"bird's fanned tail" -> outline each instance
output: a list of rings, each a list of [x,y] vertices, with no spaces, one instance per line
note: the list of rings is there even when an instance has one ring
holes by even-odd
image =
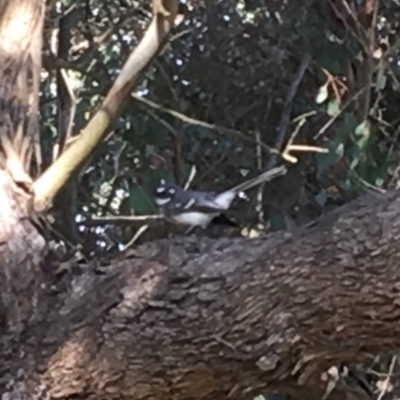
[[[247,190],[253,187],[262,183],[267,182],[275,178],[286,174],[287,168],[283,166],[276,167],[264,172],[261,174],[238,185],[230,190],[237,192],[236,193]]]

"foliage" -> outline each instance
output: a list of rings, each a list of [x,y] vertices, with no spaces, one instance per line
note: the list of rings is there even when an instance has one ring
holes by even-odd
[[[299,163],[291,167],[287,177],[267,186],[265,197],[255,199],[233,210],[234,217],[243,225],[257,224],[272,230],[284,228],[289,219],[300,225],[367,190],[379,190],[398,186],[400,116],[398,112],[400,93],[399,31],[400,11],[397,0],[384,0],[378,1],[322,0],[290,1],[260,0],[216,0],[207,2],[186,1],[181,4],[185,17],[151,67],[144,75],[120,118],[112,128],[108,138],[87,161],[72,184],[64,192],[52,211],[56,216],[54,230],[83,248],[86,255],[127,242],[136,232],[137,226],[103,225],[93,226],[91,218],[125,214],[144,215],[156,212],[150,194],[161,178],[186,183],[194,165],[196,170],[192,186],[206,190],[218,190],[235,184],[268,164],[271,155],[259,143],[280,148],[280,132],[284,133],[285,144],[295,131],[294,143],[319,146],[328,149],[328,153],[298,153]],[[150,17],[150,4],[142,0],[94,0],[90,2],[65,0],[50,2],[44,38],[44,65],[41,95],[41,138],[44,155],[44,168],[51,163],[66,125],[60,122],[63,113],[72,113],[72,104],[62,105],[67,98],[55,69],[62,60],[68,87],[75,95],[72,136],[78,135],[119,73],[132,48],[137,44]],[[283,126],[286,101],[305,53],[310,53],[312,59],[290,104],[290,125]],[[78,236],[72,235],[61,217],[69,213],[79,227]],[[54,45],[54,37],[58,37],[59,47]]]
[[[270,156],[256,144],[259,140],[272,147],[276,147],[286,97],[304,53],[310,52],[312,60],[291,104],[291,122],[285,130],[285,143],[297,127],[296,118],[304,123],[294,142],[321,146],[330,150],[327,154],[298,153],[300,162],[294,166],[294,177],[288,176],[290,192],[272,186],[264,198],[264,214],[261,218],[264,225],[278,226],[282,215],[303,221],[322,213],[338,200],[345,201],[367,190],[395,185],[397,180],[393,173],[398,161],[398,145],[399,119],[396,106],[399,100],[398,32],[399,11],[394,1],[381,2],[375,20],[370,9],[371,1],[360,2],[352,14],[337,0],[295,2],[224,0],[226,1],[181,3],[185,16],[168,43],[141,80],[136,92],[108,139],[92,156],[79,175],[75,207],[82,221],[97,216],[152,213],[155,209],[149,194],[161,177],[185,183],[194,164],[197,171],[191,186],[211,190],[229,187],[265,166]],[[149,3],[143,1],[113,0],[85,2],[67,1],[57,2],[48,11],[44,44],[45,57],[51,58],[52,38],[62,22],[67,26],[68,36],[60,30],[59,41],[70,39],[65,59],[68,63],[68,82],[76,97],[73,134],[78,134],[119,72],[132,47],[137,43],[150,15]],[[46,163],[51,162],[53,149],[59,138],[58,117],[60,89],[57,85],[54,67],[49,66],[43,75],[41,104],[42,140]],[[252,203],[239,206],[252,209],[234,215],[241,223],[260,222],[260,215]],[[100,230],[86,227],[80,227],[83,247],[90,251],[85,242],[94,244],[102,235]],[[129,240],[134,230],[107,227],[123,242]]]

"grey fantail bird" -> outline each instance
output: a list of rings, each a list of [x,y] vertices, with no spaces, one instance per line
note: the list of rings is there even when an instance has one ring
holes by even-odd
[[[273,179],[279,176],[286,174],[287,170],[285,166],[280,166],[271,169],[230,189],[220,193],[186,190],[174,183],[169,183],[162,181],[161,185],[156,189],[154,197],[157,206],[165,217],[179,224],[193,227],[200,226],[204,228],[210,223],[213,218],[229,209],[236,196],[253,187]]]

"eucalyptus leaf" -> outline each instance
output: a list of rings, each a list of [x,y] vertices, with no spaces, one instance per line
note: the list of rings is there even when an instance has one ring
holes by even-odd
[[[319,153],[316,158],[317,162],[318,174],[320,174],[326,170],[331,166],[335,164],[340,160],[341,160],[344,154],[344,143],[340,140],[334,139],[325,146],[326,149],[328,149],[328,153]]]
[[[136,214],[144,215],[153,214],[155,213],[157,209],[151,196],[151,194],[146,192],[142,186],[135,186],[130,189],[129,194],[129,202],[131,209],[135,211]]]
[[[358,135],[364,135],[368,134],[369,136],[369,121],[367,120],[365,120],[357,126],[355,130],[355,134]]]
[[[327,106],[327,111],[328,115],[332,116],[337,115],[340,110],[339,102],[337,100],[333,100],[329,102]]]
[[[327,83],[320,87],[320,88],[316,97],[315,101],[317,104],[321,104],[327,100],[328,96],[328,85]]]

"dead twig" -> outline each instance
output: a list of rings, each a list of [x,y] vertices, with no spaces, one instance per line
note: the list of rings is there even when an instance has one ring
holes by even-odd
[[[121,216],[103,217],[93,217],[89,220],[85,221],[85,224],[92,225],[109,224],[124,222],[141,221],[158,220],[164,217],[160,216],[162,215],[151,215],[135,216],[119,215]]]
[[[311,60],[311,56],[309,53],[305,53],[298,68],[289,88],[288,92],[287,92],[283,109],[280,122],[278,127],[277,134],[275,141],[275,148],[280,150],[282,148],[290,121],[291,111],[292,113],[293,100],[296,94],[299,85]],[[287,144],[281,155],[286,161],[293,163],[297,163],[297,158],[289,155],[288,144]],[[268,163],[268,168],[270,168],[276,164],[276,156],[272,156]],[[290,145],[297,134],[300,128],[300,126],[294,134],[289,142]]]
[[[358,99],[358,98],[366,89],[366,87],[363,87],[351,97],[337,113],[331,117],[328,121],[318,132],[314,137],[315,141],[317,139],[326,132],[326,131],[335,121],[344,111],[351,103]]]
[[[191,183],[192,183],[197,171],[196,167],[193,165],[191,168],[189,176],[184,186],[185,191],[186,190],[190,187]]]
[[[71,80],[68,76],[66,69],[60,69],[59,72],[63,80],[65,88],[68,94],[70,101],[70,107],[66,129],[60,132],[60,137],[58,143],[57,153],[55,153],[55,158],[58,158],[64,150],[67,142],[68,142],[72,135],[72,131],[76,112],[76,97],[73,89]]]
[[[310,112],[299,116],[294,119],[293,122],[298,122],[296,127],[290,137],[285,147],[282,152],[282,158],[289,162],[294,163],[298,163],[298,158],[289,153],[294,151],[303,152],[327,153],[328,149],[323,148],[315,146],[307,145],[293,144],[294,140],[297,136],[301,128],[306,121],[307,117],[315,114],[315,112]]]
[[[299,85],[311,60],[311,56],[309,53],[305,53],[298,68],[287,93],[283,109],[280,123],[278,127],[278,131],[277,136],[275,142],[275,149],[281,149],[284,141],[286,132],[290,122],[290,117],[292,109],[293,104],[293,100],[296,94]]]
[[[125,251],[133,245],[139,238],[149,227],[149,225],[143,225],[137,230],[130,241],[123,247],[123,251]]]
[[[377,400],[381,400],[383,397],[388,391],[389,386],[390,382],[390,379],[393,373],[394,366],[397,359],[397,357],[395,356],[393,356],[391,362],[388,373],[384,382],[383,383],[382,388],[379,395]]]
[[[171,109],[167,108],[156,103],[152,101],[135,94],[131,94],[132,98],[146,105],[155,109],[169,114],[180,120],[189,124],[196,125],[212,130],[216,131],[221,134],[230,134],[242,140],[248,142],[253,143],[255,142],[254,138],[248,136],[237,130],[218,126],[214,124],[210,124],[187,116],[181,113]],[[266,151],[269,153],[279,155],[279,150],[272,148],[264,143],[258,144]]]

